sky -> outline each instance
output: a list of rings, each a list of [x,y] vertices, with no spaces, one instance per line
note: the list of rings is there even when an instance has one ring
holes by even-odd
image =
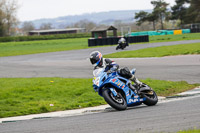
[[[150,2],[153,0],[17,0],[18,2],[19,9],[18,10],[17,16],[20,21],[27,21],[44,18],[54,18],[63,16],[74,15],[78,15],[86,13],[90,13],[106,11],[125,10],[136,10],[153,9],[153,7]],[[164,0],[172,6],[175,4],[175,0]]]

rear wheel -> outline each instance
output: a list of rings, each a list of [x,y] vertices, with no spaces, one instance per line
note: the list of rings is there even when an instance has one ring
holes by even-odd
[[[157,95],[153,90],[147,90],[143,92],[142,91],[142,96],[147,99],[143,102],[145,105],[152,106],[156,104],[157,104],[158,100]]]
[[[119,93],[118,91],[117,96],[114,96],[112,92],[108,89],[104,89],[106,90],[103,90],[102,94],[105,100],[109,105],[117,110],[125,110],[127,108],[127,104],[125,99],[124,98],[121,94],[122,93]]]
[[[157,104],[158,100],[157,95],[151,87],[144,83],[142,83],[142,88],[139,89],[140,91],[141,96],[147,99],[143,102],[145,105],[152,106],[156,104]]]
[[[126,48],[126,44],[123,44],[122,46],[122,50]]]

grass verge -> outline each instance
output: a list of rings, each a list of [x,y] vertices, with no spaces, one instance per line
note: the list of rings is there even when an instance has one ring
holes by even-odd
[[[75,39],[67,39],[51,40],[33,41],[16,42],[12,42],[0,43],[0,57],[7,56],[12,56],[30,54],[41,53],[54,52],[59,51],[63,51],[79,49],[83,49],[88,48],[88,46],[87,42],[88,38],[77,38]]]
[[[187,34],[173,35],[162,35],[158,36],[160,35],[156,36],[150,36],[149,38],[150,42],[163,42],[174,41],[189,40],[195,40],[200,39],[200,33],[189,33]]]
[[[200,129],[195,129],[191,130],[187,130],[176,132],[179,133],[200,133]]]
[[[7,56],[12,56],[29,54],[42,53],[52,52],[61,51],[73,50],[78,49],[82,49],[89,48],[88,45],[88,38],[77,38],[73,39],[66,39],[50,40],[32,41],[16,42],[12,42],[0,43],[0,57]],[[165,42],[172,41],[191,40],[200,39],[200,33],[189,33],[191,34],[175,35],[170,35],[154,36],[150,36],[150,43],[155,42]]]
[[[125,58],[142,57],[159,57],[175,55],[179,55],[196,54],[200,54],[200,43],[194,43],[190,44],[185,44],[169,46],[164,46],[152,48],[148,48],[132,51],[127,51],[117,52],[112,54],[104,55],[105,58]]]
[[[103,98],[98,95],[98,93],[95,93],[92,87],[92,79],[88,79],[52,78],[0,78],[0,118],[14,116],[26,115],[31,114],[50,112],[57,111],[81,108],[95,106],[99,105],[106,104]],[[158,80],[147,79],[142,81],[149,85],[156,91],[158,95],[163,96],[167,96],[171,95],[188,90],[200,85],[200,84],[189,84],[183,81],[179,82],[166,81]]]

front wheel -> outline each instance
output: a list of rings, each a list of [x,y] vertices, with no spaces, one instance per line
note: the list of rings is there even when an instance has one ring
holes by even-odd
[[[126,101],[123,96],[119,93],[117,93],[117,96],[114,96],[112,92],[108,89],[104,89],[106,90],[103,90],[102,94],[105,100],[109,105],[117,110],[122,111],[120,110],[125,110],[127,108],[127,104]]]
[[[116,49],[117,51],[119,48],[119,46],[117,46]]]

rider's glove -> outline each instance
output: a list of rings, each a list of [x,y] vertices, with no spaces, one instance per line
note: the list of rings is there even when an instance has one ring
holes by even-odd
[[[107,73],[108,74],[112,73],[112,71],[110,70],[108,70]]]
[[[115,71],[117,69],[114,65],[111,69],[110,67],[110,71]]]

